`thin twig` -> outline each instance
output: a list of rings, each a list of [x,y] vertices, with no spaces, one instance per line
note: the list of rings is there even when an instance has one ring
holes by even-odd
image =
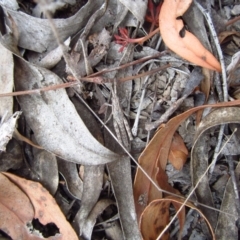
[[[100,71],[99,71],[96,73],[90,75],[89,77],[93,77],[101,75],[105,73],[107,73],[113,71],[120,70],[124,68],[129,67],[133,65],[138,64],[142,62],[162,56],[166,55],[169,51],[167,50],[160,52],[151,56],[141,58],[137,60],[124,64],[120,65],[121,66],[114,67],[110,69],[104,69]]]
[[[133,136],[136,136],[137,135],[138,127],[140,116],[142,106],[144,97],[145,97],[147,84],[148,80],[150,75],[148,75],[144,80],[142,92],[139,104],[137,111],[137,112],[134,123],[132,128],[132,132]],[[161,38],[160,38],[157,44],[156,49],[158,49],[161,43]],[[153,63],[150,64],[148,69],[151,70],[153,65]],[[149,132],[148,130],[148,134],[149,136]]]
[[[13,92],[5,93],[0,94],[0,97],[16,96],[25,95],[36,94],[40,94],[40,92],[50,91],[51,90],[55,90],[63,88],[73,87],[82,83],[79,81],[72,81],[74,82],[69,82],[53,85],[37,89],[32,89],[30,90]],[[145,72],[141,74],[134,76],[130,76],[119,79],[120,82],[123,82],[135,79],[141,77],[151,74],[155,73],[166,68],[170,67],[170,65],[168,64],[162,67],[152,70],[148,72]],[[84,77],[79,80],[81,80],[98,84],[102,84],[104,81],[105,80],[101,77],[97,76],[98,77]],[[109,78],[108,81],[109,83]]]
[[[225,25],[225,26],[229,26],[240,20],[240,16],[238,16],[228,21]]]

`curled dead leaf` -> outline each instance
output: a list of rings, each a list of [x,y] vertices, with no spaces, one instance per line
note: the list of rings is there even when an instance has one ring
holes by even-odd
[[[221,72],[221,68],[220,64],[216,58],[206,49],[196,37],[184,28],[183,20],[179,19],[189,7],[193,1],[191,0],[184,1],[178,0],[165,0],[162,5],[159,18],[159,24],[160,32],[164,42],[170,49],[180,56],[189,61],[200,66],[213,70]]]
[[[162,232],[165,227],[169,222],[169,211],[168,211],[170,204],[174,204],[174,205],[176,209],[176,203],[179,207],[182,203],[183,205],[184,200],[176,198],[177,197],[167,197],[169,198],[159,199],[151,202],[148,206],[144,211],[141,217],[140,222],[140,227],[144,240],[157,239],[158,239],[159,234]],[[214,232],[210,224],[207,219],[202,212],[191,203],[187,201],[186,206],[187,206],[195,210],[203,217],[207,224],[210,232],[211,232],[212,238],[213,239],[215,240],[215,237]],[[161,239],[165,240],[169,239],[168,235],[170,235],[166,232],[165,232]],[[178,217],[181,222],[181,216],[180,214]]]
[[[165,183],[161,179],[165,178],[164,174],[159,174],[160,172],[164,173],[168,158],[172,140],[174,134],[177,129],[181,123],[191,115],[196,112],[207,107],[228,107],[233,106],[240,105],[240,100],[236,100],[231,102],[225,102],[216,104],[204,105],[193,108],[169,120],[167,124],[162,128],[158,130],[148,145],[142,153],[139,159],[139,163],[149,176],[151,176],[154,182],[158,184],[162,182],[163,184]],[[149,203],[153,200],[157,199],[162,198],[162,193],[158,191],[152,183],[138,167],[136,174],[134,182],[134,197],[137,215],[138,215],[138,219],[141,214]],[[166,187],[167,187],[166,183],[164,188],[160,187],[163,189],[170,192]]]

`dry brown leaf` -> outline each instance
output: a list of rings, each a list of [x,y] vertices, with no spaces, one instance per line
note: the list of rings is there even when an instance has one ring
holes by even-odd
[[[144,240],[146,240],[157,239],[157,238],[162,231],[169,222],[169,213],[168,209],[171,203],[172,204],[177,204],[180,206],[184,201],[184,200],[176,198],[177,197],[170,197],[166,198],[160,199],[154,201],[150,203],[146,209],[144,211],[141,217],[140,224],[140,229],[141,229]],[[186,206],[187,206],[197,211],[203,217],[207,224],[213,238],[211,239],[215,240],[215,236],[212,228],[210,224],[206,218],[201,212],[201,211],[194,206],[194,205],[187,201]],[[161,239],[162,240],[169,239],[168,234],[166,231]]]
[[[206,103],[208,99],[211,86],[211,82],[212,82],[213,75],[209,69],[203,68],[202,72],[204,76],[203,80],[201,81],[200,88],[203,93],[204,93],[205,97],[205,103]],[[204,110],[201,110],[197,112],[196,119],[196,125],[198,125],[200,123],[203,111]]]
[[[42,239],[42,238],[32,233],[28,227],[29,223],[34,219],[38,219],[41,224],[45,225],[49,223],[54,223],[59,230],[60,233],[46,239],[78,239],[76,234],[68,222],[53,198],[45,188],[43,188],[41,184],[21,178],[9,173],[1,173],[0,176],[1,179],[0,184],[0,203],[1,201],[0,210],[0,222],[1,230],[4,231],[14,239]]]
[[[182,168],[186,161],[188,156],[188,151],[182,138],[178,133],[175,133],[173,137],[169,154],[169,160],[174,167],[178,170],[179,170]]]
[[[157,183],[156,178],[158,173],[161,169],[165,171],[165,166],[166,166],[173,135],[181,123],[185,120],[192,114],[199,110],[203,109],[207,107],[224,107],[240,105],[240,100],[234,100],[236,101],[214,104],[204,105],[197,107],[191,109],[171,119],[164,127],[157,131],[155,135],[152,139],[139,158],[139,163],[149,176]],[[137,215],[139,217],[147,205],[149,203],[153,200],[161,198],[163,194],[156,189],[142,171],[138,167],[136,174],[134,182],[134,197]]]
[[[182,16],[192,3],[192,0],[183,1],[179,0],[165,0],[162,5],[159,18],[159,24],[160,32],[164,42],[169,48],[180,56],[189,61],[200,66],[213,70],[221,72],[221,68],[220,64],[216,58],[206,49],[196,37],[184,28],[184,25],[182,20],[177,17]]]
[[[2,174],[0,174],[0,227],[3,232],[5,232],[14,239],[31,239],[27,237],[29,234],[27,230],[27,223],[31,221],[34,215],[34,211],[33,206],[26,194],[13,183],[5,176]],[[16,201],[17,198],[17,203]]]
[[[221,44],[228,42],[230,37],[235,36],[233,35],[240,36],[240,33],[236,31],[225,31],[223,32],[222,32],[218,35],[219,41]]]

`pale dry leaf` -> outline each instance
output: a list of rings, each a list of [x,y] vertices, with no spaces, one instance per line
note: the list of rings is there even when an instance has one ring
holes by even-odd
[[[91,239],[93,228],[96,222],[98,217],[105,209],[111,205],[115,205],[117,204],[113,201],[109,199],[100,199],[93,207],[86,220],[82,226],[82,232],[81,236],[85,239]]]
[[[105,229],[106,236],[110,239],[113,239],[124,240],[122,233],[120,224],[119,224],[118,220],[116,220],[113,222],[105,223],[105,222],[101,224]]]
[[[39,94],[19,96],[18,99],[27,121],[34,133],[37,143],[45,149],[66,160],[87,165],[95,165],[107,163],[122,158],[104,147],[92,136],[79,116],[67,95],[65,89],[59,89],[53,91],[45,92]],[[62,83],[61,79],[56,75],[48,70],[34,66],[27,62],[19,58],[16,58],[15,78],[19,80],[15,82],[16,89],[18,91],[44,87],[45,86]]]
[[[229,80],[231,80],[231,78],[235,70],[239,67],[240,59],[240,51],[236,52],[232,57],[231,62],[227,67],[227,69],[226,69],[229,76],[228,77]]]
[[[56,193],[58,187],[59,181],[59,176],[58,169],[57,160],[55,155],[46,151],[42,149],[39,149],[33,148],[33,159],[30,159],[31,168],[36,174],[37,172],[37,179],[35,175],[33,175],[32,180],[38,181],[40,183],[53,195]]]
[[[194,142],[191,153],[191,176],[194,187],[202,176],[208,166],[208,155],[206,150],[207,148],[207,136],[203,133],[210,128],[219,125],[229,123],[240,123],[240,112],[238,107],[230,107],[226,108],[216,109],[205,117],[200,123],[197,129]],[[213,206],[212,194],[209,185],[209,180],[207,176],[205,176],[197,188],[195,192],[198,198],[202,203]],[[217,212],[207,209],[202,209],[205,214],[208,218],[213,227],[216,224]]]
[[[40,18],[44,16],[45,16],[45,11],[47,11],[53,14],[58,10],[64,9],[67,5],[68,4],[74,5],[76,2],[76,0],[56,0],[58,1],[50,0],[41,0],[37,2],[39,3],[33,8],[32,15],[36,17]]]
[[[121,223],[124,238],[136,240],[142,238],[137,224],[137,220],[134,203],[132,185],[128,183],[131,182],[131,168],[130,161],[128,157],[124,156],[121,161],[117,161],[113,163],[107,164],[107,168],[109,173],[110,178],[114,195],[116,200],[119,214],[119,218]],[[117,84],[116,91],[118,95],[119,103],[125,103],[123,109],[128,114],[129,109],[129,105],[132,89],[132,84],[130,81],[122,84]],[[115,56],[120,57],[119,62],[120,65],[127,63],[133,59],[134,45],[129,45],[126,51],[122,55],[117,55]],[[104,131],[106,146],[115,151],[121,154],[124,154],[122,149],[119,145],[117,141],[113,141]],[[115,75],[116,79],[132,74],[132,67],[130,67],[126,70],[117,72]],[[116,121],[119,116],[117,111],[122,111],[121,106],[116,111],[113,117],[114,117]],[[123,125],[123,129],[121,126],[121,131],[126,133]],[[120,114],[121,121],[123,116]],[[125,144],[128,145],[129,142]],[[126,136],[127,142],[128,140]]]
[[[0,0],[0,5],[1,5],[9,9],[16,10],[20,9],[19,8],[18,2],[15,0]]]
[[[22,112],[18,111],[14,113],[10,118],[2,120],[3,120],[0,125],[0,151],[4,151],[6,150],[6,146],[8,143],[10,139],[12,139],[13,134],[16,126],[16,123],[18,119]]]
[[[134,204],[132,184],[128,184],[132,182],[131,173],[131,168],[130,161],[127,156],[120,161],[117,161],[113,163],[107,164],[107,168],[109,173],[110,178],[114,195],[116,199],[119,215],[119,219],[122,227],[124,239],[138,240],[141,239],[141,234],[138,227],[137,220],[136,212]]]
[[[58,170],[61,174],[63,177],[65,181],[66,188],[69,193],[69,194],[73,196],[73,198],[81,200],[83,191],[83,183],[78,173],[76,164],[71,162],[68,162],[59,158],[58,159]]]
[[[212,193],[209,184],[209,180],[208,175],[203,175],[206,170],[208,166],[208,158],[209,160],[208,150],[209,136],[208,138],[207,134],[202,134],[198,139],[198,140],[194,146],[193,145],[191,156],[191,177],[193,186],[195,186],[201,177],[201,181],[198,185],[195,191],[195,194],[197,198],[198,202],[214,208],[214,205]],[[217,212],[211,209],[209,209],[199,206],[201,207],[199,207],[208,219],[214,229],[216,225]]]
[[[33,17],[21,12],[14,11],[9,9],[3,8],[7,17],[7,13],[12,17],[17,27],[19,33],[19,37],[18,46],[27,49],[37,52],[51,51],[58,46],[56,39],[53,33],[49,23],[49,19],[42,19]],[[75,15],[66,19],[54,19],[52,20],[57,30],[60,41],[64,41],[70,36],[74,34],[86,25],[87,20],[101,5],[101,1],[97,1],[89,0],[87,4],[80,9]]]
[[[81,200],[81,207],[78,213],[75,218],[75,221],[77,221],[79,225],[80,233],[81,236],[87,236],[87,239],[90,239],[92,232],[93,226],[94,225],[90,224],[91,227],[86,228],[85,225],[90,223],[89,222],[88,223],[89,219],[88,220],[89,215],[93,210],[95,205],[97,204],[100,194],[102,190],[103,182],[104,169],[104,165],[100,165],[96,166],[86,166],[84,167],[83,188],[83,194]],[[91,218],[90,222],[93,220]]]
[[[238,210],[237,209],[234,188],[231,177],[229,179],[225,189],[223,198],[220,210],[223,212],[220,212],[217,220],[217,224],[215,232],[216,232],[216,236],[218,240],[233,239],[238,239],[239,237],[238,229],[236,225],[236,221],[240,218],[237,215]],[[237,179],[239,179],[240,173],[240,165],[239,162],[235,170],[236,178]],[[231,215],[223,214],[226,212],[235,216],[229,216]]]
[[[29,52],[27,55],[28,61],[42,67],[49,69],[53,68],[61,59],[63,57],[63,53],[62,48],[63,47],[59,46],[58,47],[47,53],[48,54],[44,53],[40,54],[35,52]],[[64,42],[64,46],[69,47],[70,42],[70,38],[69,38]]]
[[[0,62],[0,93],[5,93],[12,92],[13,88],[13,65],[14,67],[12,53],[7,49],[0,43],[0,51],[1,55]],[[13,97],[3,97],[5,98],[0,98],[0,117],[3,117],[7,111],[7,113],[6,117],[8,118],[12,115],[13,107]]]
[[[147,1],[145,0],[119,0],[124,6],[128,8],[130,12],[134,15],[141,24],[143,24],[144,20],[144,18],[147,8]]]

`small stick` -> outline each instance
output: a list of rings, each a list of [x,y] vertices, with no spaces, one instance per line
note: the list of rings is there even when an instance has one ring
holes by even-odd
[[[225,25],[225,26],[229,26],[240,20],[240,16],[238,16],[228,21]]]
[[[129,63],[124,64],[116,67],[114,67],[110,69],[104,69],[96,73],[90,75],[89,77],[93,77],[106,73],[113,71],[120,70],[124,68],[129,67],[133,65],[138,64],[145,61],[155,58],[166,55],[166,54],[170,51],[166,50],[162,52],[160,52],[151,56],[141,58],[137,60],[133,61]]]
[[[0,94],[0,97],[17,96],[23,95],[38,94],[41,92],[49,91],[58,89],[72,87],[81,84],[81,82],[76,80],[72,82],[63,83],[49,86],[37,89],[33,89],[24,91],[19,91],[15,92],[5,93]],[[155,69],[151,71],[147,72],[134,76],[129,76],[118,80],[121,82],[125,82],[126,81],[135,79],[146,75],[155,73],[166,68],[171,66],[172,65],[168,64],[162,67]],[[102,84],[104,81],[104,79],[100,77],[91,77],[93,78],[88,77],[84,77],[79,80],[89,81],[87,82],[93,82],[98,84]]]

